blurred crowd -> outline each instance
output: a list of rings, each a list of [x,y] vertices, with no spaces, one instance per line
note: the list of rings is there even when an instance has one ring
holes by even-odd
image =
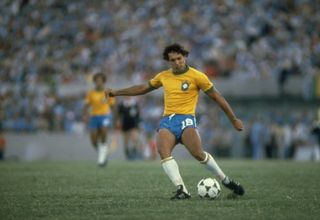
[[[59,94],[60,86],[70,86],[89,87],[92,74],[101,70],[107,75],[109,84],[116,85],[125,80],[134,83],[141,83],[167,66],[161,55],[163,48],[170,43],[179,42],[191,51],[190,64],[205,72],[212,79],[221,77],[237,79],[256,78],[263,80],[270,77],[276,79],[281,89],[291,75],[299,75],[310,79],[320,71],[320,3],[312,0],[285,0],[281,1],[269,0],[229,0],[223,1],[199,0],[189,1],[143,0],[131,1],[119,0],[115,1],[11,0],[0,1],[0,125],[4,130],[19,131],[62,131],[72,133],[84,131],[85,127],[81,119],[84,92],[70,95]],[[268,113],[251,118],[244,109],[243,113],[252,131],[258,133],[259,127],[267,125],[269,131],[266,135],[272,136],[275,125],[285,127],[286,123],[280,122]],[[144,124],[147,133],[156,126],[161,111],[153,98],[143,98]],[[314,112],[310,111],[307,118],[297,116],[295,120],[287,120],[292,130],[298,122],[310,126]],[[230,128],[222,128],[214,130],[217,137],[222,133],[227,134]],[[202,118],[213,117],[211,111],[203,111]],[[248,134],[248,139],[253,143],[255,138]]]
[[[113,78],[137,78],[157,72],[166,65],[161,61],[161,52],[165,45],[174,42],[179,42],[191,50],[190,59],[195,66],[206,71],[208,75],[240,78],[253,77],[274,77],[284,79],[292,74],[314,74],[320,65],[320,42],[319,38],[320,28],[320,5],[314,0],[260,0],[256,1],[244,0],[212,1],[208,0],[188,1],[144,0],[130,1],[121,0],[111,1],[13,0],[5,0],[0,2],[1,74],[1,81],[20,83],[33,87],[39,83],[58,84],[83,81],[88,73],[96,68],[101,68]]]
[[[199,116],[199,130],[203,138],[203,145],[207,147],[207,150],[218,156],[227,157],[236,155],[244,157],[256,159],[257,160],[265,158],[277,158],[288,159],[296,157],[298,149],[302,148],[313,151],[309,159],[315,159],[320,160],[320,109],[315,106],[305,105],[299,102],[294,103],[288,102],[277,102],[271,103],[267,102],[263,103],[257,101],[249,103],[232,103],[235,110],[238,115],[244,122],[245,128],[243,132],[235,132],[227,118],[218,106],[205,104],[202,112]]]

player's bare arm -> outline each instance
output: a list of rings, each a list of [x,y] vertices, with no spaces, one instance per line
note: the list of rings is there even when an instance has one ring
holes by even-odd
[[[231,123],[232,123],[234,128],[240,131],[244,128],[243,124],[241,120],[237,118],[232,109],[228,103],[225,99],[216,89],[213,88],[206,92],[206,93],[209,97],[215,101],[225,113],[229,119]]]
[[[122,89],[116,90],[108,88],[105,89],[105,93],[106,97],[125,96],[133,96],[142,95],[152,91],[154,88],[153,87],[148,84],[150,83],[144,83],[146,84],[137,85],[130,87]]]

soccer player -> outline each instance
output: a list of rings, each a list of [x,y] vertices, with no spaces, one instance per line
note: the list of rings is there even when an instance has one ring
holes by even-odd
[[[90,118],[89,122],[90,136],[91,142],[93,146],[98,152],[98,158],[97,162],[100,167],[106,165],[108,153],[107,136],[108,130],[112,124],[112,107],[115,103],[115,99],[111,97],[105,97],[104,93],[104,89],[106,81],[106,77],[103,73],[98,73],[93,76],[93,80],[95,85],[95,89],[88,92],[85,99],[84,114],[86,120],[90,107]]]
[[[121,129],[123,133],[124,137],[124,148],[126,159],[130,160],[142,158],[141,146],[142,144],[140,140],[139,124],[140,122],[140,108],[137,101],[134,97],[125,97],[125,99],[121,101],[120,102],[118,106],[118,113],[117,118],[119,118],[120,119]]]
[[[225,113],[236,130],[243,131],[243,124],[241,120],[237,118],[227,101],[223,97],[215,88],[213,84],[205,74],[187,65],[186,60],[189,52],[178,44],[168,45],[164,50],[163,55],[164,60],[169,62],[171,68],[163,71],[159,73],[147,83],[117,90],[106,88],[105,91],[106,97],[125,96],[132,96],[145,94],[162,86],[164,93],[164,112],[160,124],[157,141],[158,152],[159,152],[163,169],[171,181],[177,188],[176,194],[170,199],[188,199],[191,197],[181,177],[177,163],[171,155],[172,151],[177,143],[182,143],[192,155],[196,159],[207,167],[222,183],[226,187],[233,191],[235,195],[244,195],[244,188],[237,182],[225,175],[211,155],[203,150],[200,137],[197,128],[195,116],[195,111],[200,89],[217,103]]]

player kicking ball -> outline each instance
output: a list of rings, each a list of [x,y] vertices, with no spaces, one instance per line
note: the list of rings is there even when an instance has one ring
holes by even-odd
[[[225,113],[235,129],[239,131],[243,130],[243,124],[241,120],[237,118],[227,101],[221,96],[212,83],[205,74],[187,65],[186,60],[189,52],[178,44],[168,45],[164,50],[163,55],[164,60],[169,62],[171,68],[163,71],[159,73],[147,83],[117,90],[114,90],[109,88],[105,89],[105,93],[106,97],[124,96],[133,96],[145,94],[162,87],[164,92],[164,112],[161,120],[157,138],[157,145],[160,156],[163,169],[172,182],[177,188],[176,194],[170,199],[188,199],[191,197],[181,177],[177,163],[171,155],[173,150],[177,143],[181,143],[185,146],[192,156],[209,169],[215,177],[221,181],[223,185],[231,190],[236,195],[244,195],[244,188],[237,182],[225,175],[211,155],[203,150],[200,137],[197,128],[195,116],[196,107],[200,90],[201,90],[217,103]]]
[[[95,85],[95,88],[87,93],[85,100],[84,113],[84,120],[87,121],[87,116],[89,111],[90,117],[89,121],[90,137],[91,143],[92,145],[98,153],[98,157],[97,162],[100,167],[105,166],[107,162],[107,158],[109,149],[107,143],[107,139],[108,131],[112,124],[112,118],[111,109],[115,102],[114,98],[110,97],[106,98],[104,94],[104,86],[106,82],[106,77],[103,73],[98,73],[93,76],[93,81]]]

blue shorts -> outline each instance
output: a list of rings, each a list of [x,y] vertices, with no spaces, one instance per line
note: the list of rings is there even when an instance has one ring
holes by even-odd
[[[165,116],[163,117],[160,122],[160,126],[159,129],[165,128],[175,135],[177,144],[178,143],[181,142],[181,137],[184,130],[186,128],[190,127],[195,128],[197,127],[196,122],[196,118],[192,115],[172,114],[173,115]]]
[[[112,121],[112,115],[108,114],[110,115],[104,115],[94,116],[90,117],[89,126],[90,129],[97,129],[103,127],[111,127]]]

